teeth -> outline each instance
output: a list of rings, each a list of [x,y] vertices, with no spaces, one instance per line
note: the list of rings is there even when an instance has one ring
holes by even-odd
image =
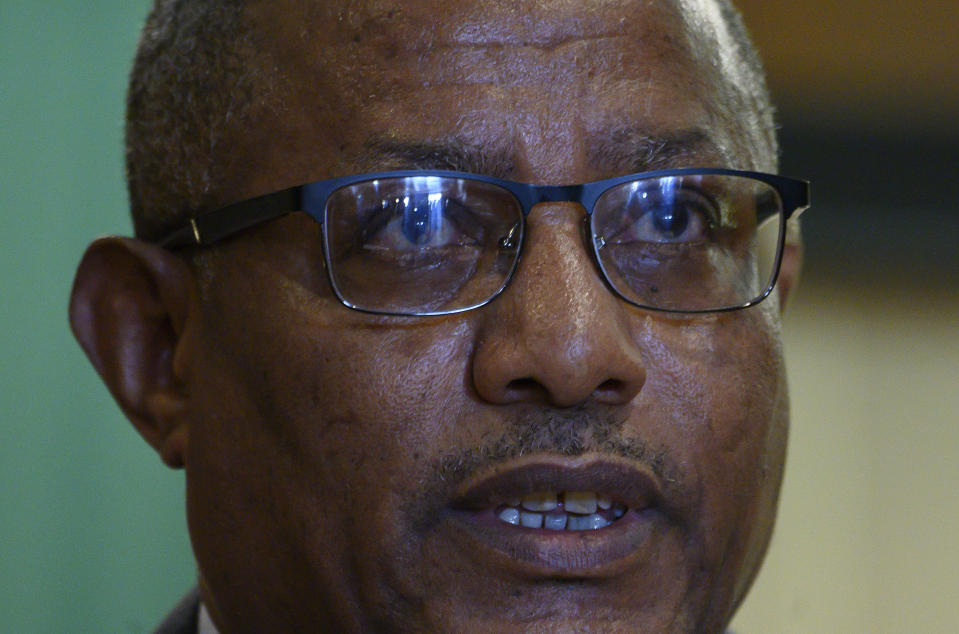
[[[520,521],[520,513],[518,509],[514,508],[506,508],[499,513],[498,517],[503,521],[513,525],[518,525]]]
[[[522,497],[522,505],[525,510],[541,512],[554,510],[558,504],[556,494],[551,492],[537,492]]]
[[[585,516],[570,516],[567,523],[567,530],[595,530],[610,525],[612,522],[603,518],[598,513]]]
[[[567,522],[567,516],[564,512],[559,514],[549,514],[544,517],[544,528],[552,530],[562,530],[566,528]]]
[[[566,492],[564,498],[564,508],[567,512],[587,515],[595,513],[597,509],[597,495],[593,492]]]
[[[625,515],[628,508],[619,502],[614,503],[609,495],[586,491],[571,491],[561,492],[537,491],[518,498],[510,498],[507,506],[501,508],[497,513],[497,517],[508,524],[530,528],[543,528],[556,531],[567,530],[595,530],[608,526]]]

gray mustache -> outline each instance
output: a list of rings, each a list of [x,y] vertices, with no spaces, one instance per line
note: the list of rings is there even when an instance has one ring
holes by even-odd
[[[679,467],[665,449],[653,446],[641,438],[623,436],[623,427],[628,417],[621,411],[588,405],[566,410],[545,410],[541,408],[529,408],[519,411],[511,418],[512,424],[504,433],[478,446],[445,454],[434,463],[437,478],[454,488],[480,471],[523,456],[542,454],[575,457],[591,452],[601,455],[626,459],[645,466],[668,488],[679,485],[681,481]]]

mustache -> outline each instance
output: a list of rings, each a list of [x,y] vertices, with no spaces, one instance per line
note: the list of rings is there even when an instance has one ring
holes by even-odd
[[[538,407],[525,407],[512,413],[509,427],[497,436],[491,436],[478,446],[453,451],[440,456],[432,462],[436,499],[444,499],[455,489],[481,472],[524,456],[545,455],[577,457],[588,453],[624,459],[647,468],[660,482],[667,496],[683,495],[681,472],[678,464],[664,447],[655,446],[642,438],[623,434],[629,413],[616,408],[595,404],[588,404],[561,410]]]

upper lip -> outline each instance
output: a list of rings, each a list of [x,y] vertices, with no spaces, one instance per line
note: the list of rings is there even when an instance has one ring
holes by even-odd
[[[534,457],[524,461],[512,462],[505,469],[501,464],[465,482],[454,494],[453,508],[480,510],[503,503],[529,493],[540,491],[591,491],[609,496],[613,501],[626,505],[633,511],[661,504],[662,491],[658,481],[651,471],[632,464],[606,458],[590,457],[571,459],[560,457]]]

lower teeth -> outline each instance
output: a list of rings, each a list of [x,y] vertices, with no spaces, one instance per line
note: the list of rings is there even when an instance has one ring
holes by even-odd
[[[568,524],[567,515],[565,514],[554,514],[546,515],[544,519],[544,527],[551,530],[562,530],[566,529]]]

